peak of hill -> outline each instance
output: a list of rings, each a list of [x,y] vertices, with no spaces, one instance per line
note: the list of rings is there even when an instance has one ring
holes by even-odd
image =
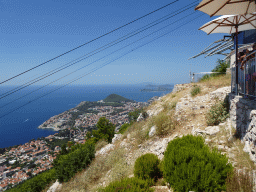
[[[103,101],[106,102],[134,102],[134,101],[121,96],[116,94],[110,94],[110,95],[106,97]]]

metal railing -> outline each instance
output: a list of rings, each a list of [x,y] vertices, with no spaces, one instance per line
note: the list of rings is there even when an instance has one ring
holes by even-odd
[[[238,63],[238,92],[239,94],[249,98],[255,99],[256,97],[256,91],[255,87],[256,83],[256,69],[255,71],[256,59],[254,58],[252,58],[247,61],[246,62],[244,66],[244,70],[242,70],[240,69],[241,65],[241,62]],[[235,80],[236,72],[236,68],[234,67],[232,68],[231,69],[231,90],[234,94],[236,90],[236,78]],[[250,56],[256,53],[256,51],[254,51],[244,58],[245,59]]]

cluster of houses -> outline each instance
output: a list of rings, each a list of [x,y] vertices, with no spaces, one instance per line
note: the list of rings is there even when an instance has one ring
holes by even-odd
[[[96,106],[88,109],[91,110],[98,111],[98,114],[87,113],[79,116],[75,121],[75,127],[81,127],[85,128],[88,127],[92,127],[96,125],[100,117],[104,117],[103,116],[110,120],[110,122],[111,122],[116,125],[121,125],[125,123],[129,122],[128,115],[128,113],[132,111],[137,108],[140,108],[142,105],[142,103],[138,102],[137,103],[131,102],[128,102],[124,103],[124,106],[117,107],[109,106]],[[116,111],[120,111],[114,115],[112,113]]]
[[[8,186],[12,185],[12,186],[16,185],[29,178],[33,175],[36,175],[41,172],[53,167],[52,164],[53,160],[56,158],[56,154],[60,151],[60,147],[58,146],[55,147],[53,155],[47,153],[51,151],[46,144],[46,141],[42,140],[31,141],[31,142],[20,145],[15,148],[11,148],[11,149],[0,156],[0,191],[6,190]],[[18,166],[22,165],[21,167],[17,167],[13,166],[18,162]],[[40,165],[36,166],[29,167],[30,164]]]

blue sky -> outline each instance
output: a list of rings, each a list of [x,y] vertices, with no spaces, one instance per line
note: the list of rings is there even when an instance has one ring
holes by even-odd
[[[46,0],[42,1],[26,0],[0,0],[0,64],[1,68],[0,81],[7,79],[59,55],[123,25],[171,2],[166,0],[159,1],[155,0],[72,0]],[[197,28],[216,17],[211,18],[202,12],[191,9],[124,41],[91,57],[37,83],[34,85],[44,85],[97,60],[119,49],[121,50],[63,79],[53,84],[64,84],[71,80],[89,72],[95,68],[123,55],[136,47],[144,44],[162,34],[174,29],[193,18],[203,15],[192,22],[134,51],[77,81],[72,85],[101,84],[135,84],[145,82],[150,82],[158,84],[175,83],[189,83],[189,69],[193,72],[202,72],[211,71],[215,66],[218,58],[223,59],[221,55],[204,58],[203,56],[191,60],[187,59],[201,51],[215,40],[222,38],[226,34],[216,34],[208,35]],[[3,85],[19,85],[75,59],[119,38],[185,6],[192,2],[188,0],[179,0],[179,1],[157,12],[91,43],[64,56],[10,81]],[[180,21],[123,49],[121,48],[187,15],[196,12],[191,16]]]

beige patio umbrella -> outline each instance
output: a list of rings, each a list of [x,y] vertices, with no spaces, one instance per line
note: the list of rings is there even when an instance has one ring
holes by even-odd
[[[256,12],[256,0],[202,0],[200,4],[195,8],[195,10],[199,10],[211,16],[222,15],[230,15],[237,14],[241,15],[244,14],[244,15]]]
[[[208,35],[212,33],[235,33],[236,37],[235,48],[236,46],[236,94],[238,91],[238,40],[237,38],[238,32],[252,29],[256,29],[256,12],[251,14],[243,15],[225,15],[217,18],[205,24],[201,27],[200,26],[199,30],[202,30],[208,34]]]

